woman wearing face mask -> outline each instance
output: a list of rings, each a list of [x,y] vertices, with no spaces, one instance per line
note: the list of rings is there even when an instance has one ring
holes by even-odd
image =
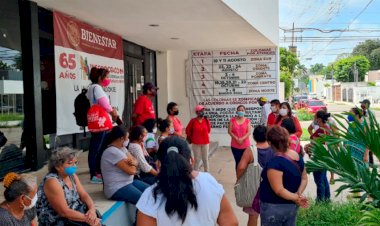
[[[153,159],[149,155],[145,148],[144,143],[146,139],[147,135],[147,130],[142,126],[137,126],[132,128],[129,137],[130,142],[128,148],[131,154],[138,162],[137,171],[136,175],[137,175],[139,179],[148,184],[152,184],[155,183],[156,177],[158,173],[155,168],[155,164]]]
[[[48,167],[49,173],[45,176],[38,189],[38,200],[36,205],[38,216],[38,220],[39,226],[58,225],[56,226],[71,225],[73,224],[69,222],[84,222],[90,225],[100,225],[101,220],[97,216],[95,206],[92,199],[85,190],[76,174],[77,168],[77,162],[78,152],[68,147],[64,147],[53,152],[49,160]],[[79,210],[85,210],[86,212],[82,212]]]
[[[91,105],[98,104],[102,107],[116,120],[118,114],[115,108],[110,105],[110,101],[108,96],[103,89],[103,87],[107,87],[111,81],[109,77],[109,71],[105,69],[99,68],[92,68],[89,76],[92,83],[89,87],[87,93],[87,97],[90,101]],[[97,172],[97,164],[96,157],[99,153],[103,147],[104,140],[107,132],[103,131],[104,132],[92,132],[90,142],[89,148],[88,161],[90,172],[90,183],[102,183],[100,172]]]
[[[183,127],[182,123],[178,117],[179,111],[177,103],[171,102],[167,105],[167,111],[168,115],[167,119],[169,119],[173,124],[174,132],[170,135],[174,135],[182,137],[182,133]]]
[[[204,116],[204,106],[198,105],[195,109],[196,117],[190,120],[190,121],[186,128],[186,133],[188,142],[192,144],[192,148],[194,155],[195,160],[195,164],[194,169],[199,171],[200,165],[201,158],[202,160],[205,173],[208,172],[209,168],[208,154],[210,141],[211,124],[209,120]]]
[[[12,225],[17,226],[36,225],[36,210],[34,207],[36,203],[37,199],[37,185],[36,178],[29,175],[22,174],[20,175],[12,172],[7,174],[4,178],[3,183],[5,188],[4,195],[5,201],[0,204],[0,226],[7,226]]]
[[[295,133],[298,138],[300,138],[302,134],[302,128],[299,121],[297,117],[292,114],[292,111],[290,106],[289,103],[285,102],[283,102],[280,107],[279,114],[276,121],[276,125],[281,126],[283,120],[289,118],[291,118],[293,121],[296,128],[296,133]]]
[[[104,181],[104,192],[106,197],[112,200],[129,202],[133,204],[136,204],[142,193],[149,185],[139,180],[134,180],[134,176],[137,171],[138,162],[128,151],[125,147],[128,143],[128,134],[123,126],[115,126],[107,136],[107,141],[108,147],[104,152],[101,159],[101,168]]]
[[[231,149],[234,157],[235,163],[235,169],[236,169],[242,157],[244,152],[250,145],[250,141],[249,137],[251,133],[252,128],[250,120],[244,116],[245,114],[245,106],[241,105],[240,104],[237,108],[236,116],[231,119],[228,128],[228,132],[231,137]]]
[[[348,150],[352,151],[351,152],[352,157],[365,162],[368,162],[369,152],[369,151],[364,145],[355,143],[350,141],[346,141],[345,144]],[[354,122],[355,120],[360,123],[361,126],[364,127],[364,122],[362,119],[362,115],[359,109],[355,107],[350,110],[351,114],[347,116],[348,122],[349,120],[349,125],[348,132],[354,135],[355,134],[355,130],[357,130],[356,126],[357,126]]]

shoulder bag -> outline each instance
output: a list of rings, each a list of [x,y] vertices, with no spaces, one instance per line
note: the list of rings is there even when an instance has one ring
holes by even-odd
[[[256,146],[253,145],[250,147],[253,154],[254,160],[254,161],[249,164],[246,170],[236,184],[234,188],[236,200],[237,205],[241,207],[251,207],[255,196],[258,191],[260,185],[262,168],[261,167],[258,163],[258,154]]]
[[[113,127],[112,122],[110,116],[104,108],[98,104],[97,103],[95,96],[95,90],[96,86],[94,86],[93,89],[93,104],[90,108],[87,113],[88,129],[92,132],[96,133],[111,130]]]

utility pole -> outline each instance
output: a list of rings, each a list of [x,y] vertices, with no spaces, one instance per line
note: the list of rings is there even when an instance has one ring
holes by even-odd
[[[336,92],[334,85],[334,69],[331,70],[332,85],[332,100],[333,104],[335,100],[335,90]],[[332,67],[333,69],[333,66]]]
[[[297,48],[298,47],[294,46],[295,38],[294,34],[295,30],[294,26],[294,22],[293,21],[292,28],[292,35],[291,42],[291,46],[289,46],[289,51],[292,52],[297,56]]]

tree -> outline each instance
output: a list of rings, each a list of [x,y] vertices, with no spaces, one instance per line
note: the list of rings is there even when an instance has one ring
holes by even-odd
[[[334,71],[334,78],[339,82],[354,82],[354,75],[353,68],[355,63],[358,70],[358,81],[363,81],[366,73],[369,71],[370,65],[369,61],[368,60],[365,56],[353,56],[339,60],[335,62],[333,67]]]
[[[8,65],[8,64],[3,62],[3,61],[0,60],[0,70],[8,70],[12,68]]]
[[[325,68],[326,68],[323,64],[319,63],[315,63],[317,64],[311,65],[310,70],[311,73],[317,75],[317,74],[320,75],[325,73]]]
[[[377,40],[367,40],[364,42],[357,45],[353,50],[352,55],[358,56],[356,55],[362,55],[366,57],[370,60],[371,65],[370,69],[373,70],[375,70],[380,69],[380,65],[379,65],[375,63],[377,59],[372,59],[371,56],[372,51],[373,51],[380,48],[380,39],[375,39]]]
[[[370,55],[369,60],[371,64],[371,70],[376,70],[380,69],[380,48],[379,48],[372,50],[372,51]]]
[[[295,70],[297,65],[299,64],[299,60],[297,58],[296,54],[295,54],[292,52],[283,47],[281,47],[280,50],[280,68],[282,71],[282,68],[287,68],[287,71],[289,71],[291,75],[294,71]]]
[[[293,83],[292,79],[292,75],[288,69],[289,68],[283,67],[280,71],[280,81],[283,82],[284,82],[285,90],[285,98],[287,99],[291,94]]]

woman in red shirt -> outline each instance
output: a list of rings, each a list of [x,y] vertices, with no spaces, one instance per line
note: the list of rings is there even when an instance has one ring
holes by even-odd
[[[209,136],[211,131],[211,124],[209,120],[204,116],[204,106],[198,105],[195,110],[197,117],[191,119],[189,123],[186,128],[187,139],[192,145],[192,151],[193,149],[195,163],[194,170],[198,171],[200,167],[200,160],[202,159],[203,164],[205,172],[208,172],[209,168],[208,157],[209,146],[210,140]]]
[[[290,106],[289,103],[285,102],[281,103],[279,114],[276,121],[276,125],[281,126],[283,120],[289,118],[291,118],[293,121],[296,128],[296,133],[295,133],[298,138],[300,138],[302,134],[302,129],[299,121],[297,117],[292,114],[292,111]]]

